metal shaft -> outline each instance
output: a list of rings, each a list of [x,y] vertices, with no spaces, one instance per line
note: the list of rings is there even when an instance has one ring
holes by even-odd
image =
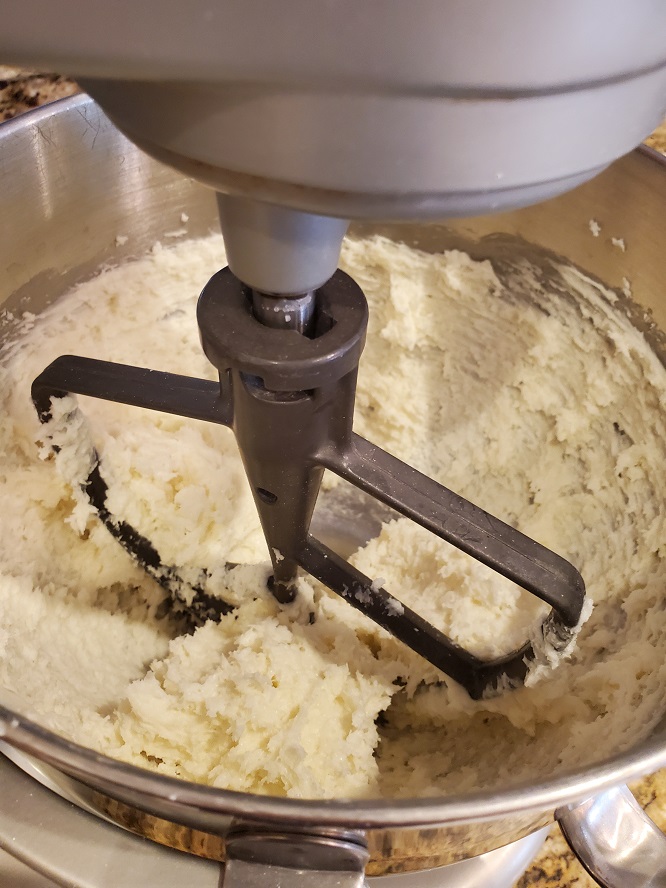
[[[316,291],[312,290],[302,294],[276,295],[267,293],[257,290],[252,290],[252,302],[253,314],[262,324],[277,329],[290,329],[306,336],[311,336],[314,326],[316,302]]]

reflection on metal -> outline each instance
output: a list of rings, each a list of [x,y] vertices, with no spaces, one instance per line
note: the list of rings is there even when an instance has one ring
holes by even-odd
[[[605,792],[580,804],[570,806],[556,813],[559,824],[570,846],[590,875],[604,888],[666,888],[666,837],[643,811],[625,785]]]

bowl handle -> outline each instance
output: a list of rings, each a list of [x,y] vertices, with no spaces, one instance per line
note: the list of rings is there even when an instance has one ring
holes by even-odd
[[[364,872],[368,857],[367,848],[360,835],[351,833],[321,835],[284,832],[279,828],[257,827],[242,827],[226,836],[226,861],[222,888],[278,888],[283,885],[292,888],[362,888],[366,885]]]
[[[666,837],[640,807],[626,786],[618,786],[578,804],[568,806],[557,811],[556,818],[569,845],[587,872],[604,888],[666,888]]]

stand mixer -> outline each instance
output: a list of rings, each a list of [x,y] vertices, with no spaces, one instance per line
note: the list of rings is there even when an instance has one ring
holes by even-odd
[[[366,299],[336,268],[349,217],[416,219],[493,211],[545,199],[584,181],[651,130],[663,111],[661,46],[641,47],[641,67],[629,71],[625,29],[637,13],[620,6],[598,53],[583,45],[582,35],[592,24],[593,4],[572,21],[573,7],[558,11],[558,34],[546,34],[533,6],[519,2],[482,14],[477,28],[472,5],[455,3],[414,9],[392,5],[378,19],[372,8],[295,5],[280,36],[267,32],[257,17],[262,5],[197,7],[189,11],[185,31],[178,30],[179,4],[153,11],[169,25],[164,34],[159,26],[141,45],[151,58],[118,59],[125,10],[115,7],[108,29],[98,21],[67,66],[126,134],[146,152],[215,188],[229,265],[203,291],[198,314],[204,350],[220,374],[221,394],[202,392],[205,406],[193,406],[192,381],[163,378],[163,392],[130,369],[62,361],[35,382],[34,397],[41,419],[48,420],[50,397],[73,391],[229,424],[236,434],[273,561],[273,592],[284,603],[292,599],[297,566],[304,568],[477,696],[524,679],[536,650],[533,642],[498,660],[483,663],[308,535],[323,469],[328,468],[544,599],[553,608],[536,645],[562,650],[571,642],[584,603],[584,582],[570,564],[356,436],[351,432],[356,370],[365,334]],[[137,537],[121,517],[105,514],[105,494],[91,477],[85,486],[106,523],[142,563],[155,563],[167,589],[174,590],[174,570],[162,568],[152,546],[142,541],[145,558],[128,541]],[[607,132],[610,111],[619,120],[600,148],[590,138],[590,124]],[[478,145],[477,129],[482,120],[494,143],[492,162]],[[504,31],[511,20],[511,39],[479,55],[491,33]],[[297,53],[292,23],[319,36]],[[251,32],[251,56],[238,57],[230,42],[236,30],[240,46]],[[217,31],[222,48],[205,38],[209,27]],[[176,80],[170,64],[177,50],[180,64]],[[622,48],[623,61],[608,54],[613,44]],[[556,131],[559,138],[542,151],[544,139]],[[527,53],[516,65],[513,44]],[[637,12],[653,25],[647,4]],[[559,44],[572,47],[566,55],[552,52]],[[138,40],[142,25],[133,21],[132,33]],[[427,51],[435,27],[437,45]],[[78,32],[89,32],[85,17]],[[467,63],[470,51],[479,67]]]
[[[38,31],[28,31],[11,8],[0,45],[8,61],[47,65],[72,72],[124,133],[149,154],[216,189],[229,263],[204,289],[199,307],[202,345],[221,376],[219,385],[80,359],[60,359],[36,380],[33,395],[42,420],[48,421],[51,398],[73,391],[231,425],[237,437],[273,561],[273,593],[288,604],[297,565],[309,571],[478,696],[525,677],[531,645],[499,661],[480,663],[308,534],[322,471],[327,467],[543,598],[554,609],[543,630],[554,646],[568,644],[584,603],[582,580],[567,562],[356,436],[351,429],[355,375],[365,333],[366,306],[358,287],[335,268],[349,218],[427,219],[502,210],[546,199],[585,181],[640,141],[664,115],[666,11],[655,3],[563,3],[556,8],[535,2],[382,4],[292,4],[279,20],[261,1],[232,5],[143,3],[140,10],[122,2],[112,8],[77,8],[77,34],[66,25],[66,15],[45,11]],[[106,523],[141,563],[150,562],[179,602],[173,574],[117,515]],[[104,521],[104,483],[91,473],[88,493]]]

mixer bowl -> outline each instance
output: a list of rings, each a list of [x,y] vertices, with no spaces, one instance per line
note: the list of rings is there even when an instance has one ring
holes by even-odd
[[[558,811],[666,765],[666,718],[659,724],[650,737],[621,755],[543,782],[443,798],[396,801],[307,801],[257,796],[199,786],[138,769],[77,746],[23,718],[20,705],[0,705],[0,735],[16,760],[33,763],[54,785],[104,816],[154,839],[223,859],[225,835],[254,823],[296,835],[307,833],[367,842],[370,853],[369,875],[445,865],[508,844],[551,822]],[[1,128],[0,301],[8,310],[38,312],[76,283],[90,277],[100,266],[144,253],[164,234],[180,227],[181,213],[188,214],[187,236],[200,236],[217,227],[214,194],[151,160],[125,139],[90,99],[82,95],[33,112]],[[356,225],[360,235],[378,232],[430,251],[461,247],[479,259],[523,255],[537,258],[546,247],[620,292],[629,280],[636,306],[628,311],[663,355],[662,329],[666,331],[666,253],[663,249],[666,197],[666,162],[652,151],[642,150],[627,156],[579,190],[539,206],[490,218],[463,220],[451,225]],[[625,239],[626,252],[611,243],[610,235]],[[601,226],[602,236],[594,237],[590,225],[592,218]],[[7,320],[3,336],[12,336],[12,322]]]

